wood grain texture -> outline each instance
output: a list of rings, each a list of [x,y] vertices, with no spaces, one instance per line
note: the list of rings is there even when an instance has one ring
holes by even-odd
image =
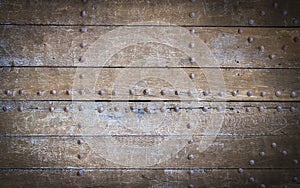
[[[68,169],[66,170],[38,170],[18,170],[0,171],[1,181],[2,185],[7,188],[14,187],[33,187],[31,188],[40,187],[113,187],[126,187],[130,188],[149,187],[157,188],[160,187],[186,187],[189,185],[194,185],[194,187],[240,187],[241,185],[244,187],[258,187],[263,184],[268,187],[282,187],[286,185],[293,188],[298,187],[300,183],[293,182],[292,178],[300,176],[299,170],[267,170],[269,169],[261,170],[245,169],[243,173],[238,173],[237,169],[225,170],[195,169],[193,175],[190,175],[188,170],[122,170],[84,170],[83,176],[77,176],[77,170]],[[255,182],[249,182],[250,177],[254,178]]]
[[[201,102],[196,102],[192,103],[186,102],[87,102],[64,102],[52,101],[20,102],[0,101],[0,107],[9,106],[11,110],[7,112],[1,111],[0,134],[25,135],[79,135],[101,135],[105,136],[118,135],[188,135],[205,135],[212,134],[205,130],[209,126],[213,126],[218,123],[212,121],[214,116],[220,116],[222,119],[219,130],[215,132],[219,135],[296,135],[300,133],[299,121],[300,123],[300,104],[291,102],[229,102],[225,103]],[[220,105],[225,105],[226,110],[219,112],[217,108]],[[149,126],[148,132],[144,132],[140,125]],[[99,113],[97,108],[100,106],[104,107],[104,113]],[[173,110],[177,105],[181,109],[177,112]],[[64,111],[64,107],[71,107],[69,112]],[[190,130],[187,126],[190,123],[194,125]],[[23,106],[23,112],[19,111],[19,106]],[[278,106],[282,106],[282,111],[278,111]],[[264,107],[264,111],[260,111],[258,107]],[[208,107],[208,111],[204,112],[204,107]],[[161,112],[162,108],[165,108],[166,112]],[[49,111],[53,106],[54,112]],[[89,119],[88,123],[85,119]]]
[[[34,1],[12,1],[7,0],[2,1],[0,9],[1,14],[0,24],[77,24],[100,25],[115,25],[138,24],[143,24],[151,22],[152,25],[166,24],[183,25],[217,26],[219,25],[234,26],[239,25],[248,26],[250,19],[254,20],[253,26],[300,26],[293,20],[300,17],[297,7],[299,7],[299,2],[291,0],[280,2],[277,8],[272,7],[273,1],[269,0],[263,1],[255,0],[249,1],[245,0],[229,2],[221,2],[216,0],[210,1],[206,0],[193,2],[189,1],[174,0],[166,1],[131,1],[127,0],[117,1],[107,1],[93,0],[89,1],[85,4],[80,1],[65,1],[59,0],[42,2]],[[82,18],[81,13],[84,9],[88,15]],[[265,11],[265,16],[260,16],[260,10]],[[194,18],[189,17],[192,12],[195,13]],[[287,10],[287,15],[283,15],[283,10]]]
[[[176,46],[168,46],[161,38],[161,43],[150,43],[144,44],[138,43],[128,46],[117,52],[105,62],[99,62],[99,59],[93,58],[98,53],[104,53],[104,51],[111,50],[111,41],[101,42],[101,38],[110,37],[110,33],[122,28],[141,29],[147,29],[149,33],[155,29],[151,26],[137,27],[130,26],[122,27],[98,27],[88,26],[88,33],[80,33],[80,27],[76,26],[62,26],[58,27],[46,26],[6,26],[0,26],[1,39],[0,37],[0,65],[5,66],[79,66],[133,67],[202,67],[209,66],[201,62],[190,63],[188,54]],[[294,42],[293,39],[300,36],[299,28],[243,28],[243,34],[238,34],[238,28],[216,27],[195,27],[195,34],[190,34],[202,41],[217,62],[219,67],[267,68],[300,68],[299,59],[300,42]],[[182,35],[176,39],[185,41],[187,47],[193,42],[196,47],[201,44],[188,38],[180,39]],[[192,28],[188,27],[186,28],[181,28],[183,32],[189,33]],[[78,60],[84,55],[87,61],[82,63]],[[249,44],[248,37],[252,37],[255,40]],[[270,53],[277,56],[273,59],[269,58]],[[263,52],[259,50],[260,45],[265,47]],[[86,47],[82,49],[81,44],[86,42]],[[164,29],[173,27],[163,27]],[[173,35],[172,31],[169,35]],[[153,62],[154,59],[158,60]]]
[[[225,101],[230,100],[257,101],[268,101],[272,100],[287,101],[298,101],[300,96],[299,91],[300,69],[194,69],[190,68],[182,69],[152,68],[134,68],[130,69],[118,68],[10,68],[2,68],[0,84],[2,88],[0,95],[1,99],[6,100],[84,100],[207,100],[216,101],[220,100]],[[66,95],[67,90],[72,90],[72,95]],[[208,91],[210,95],[204,96],[203,91]],[[23,95],[18,94],[22,88],[25,93]],[[262,97],[260,93],[266,91],[266,96]],[[144,90],[149,89],[149,94],[145,95]],[[130,95],[129,89],[134,90],[134,94]],[[232,91],[237,91],[237,96],[233,96]],[[161,94],[162,89],[166,91],[166,95]],[[51,90],[55,90],[56,94],[51,94]],[[252,92],[252,96],[247,95],[250,90]],[[280,96],[274,95],[278,91],[280,92]],[[36,94],[40,91],[42,92],[42,96]],[[295,97],[291,96],[294,90]],[[12,94],[7,94],[8,89]],[[100,90],[104,93],[99,94]],[[179,92],[178,96],[175,91]],[[193,74],[194,78],[190,78]]]

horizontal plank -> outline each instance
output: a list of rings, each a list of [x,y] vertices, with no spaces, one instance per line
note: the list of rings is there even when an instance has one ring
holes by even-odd
[[[101,168],[126,167],[134,167],[173,168],[236,168],[240,167],[245,168],[299,168],[293,160],[299,160],[300,150],[299,142],[300,136],[254,136],[250,137],[244,136],[178,136],[174,137],[154,136],[112,136],[102,137],[82,137],[80,143],[76,137],[1,137],[0,150],[3,155],[0,163],[0,167],[9,168],[13,167],[17,168],[32,167],[97,167]],[[275,142],[277,147],[272,146]],[[193,142],[189,141],[193,138]]]
[[[238,173],[237,170],[223,170],[195,169],[191,175],[189,170],[105,170],[84,170],[83,176],[77,176],[77,170],[44,170],[18,170],[0,171],[1,181],[2,186],[7,188],[24,187],[78,187],[132,187],[152,187],[156,188],[161,187],[185,187],[189,186],[200,187],[218,187],[222,184],[222,187],[259,187],[263,184],[267,187],[284,187],[285,185],[289,187],[295,187],[299,186],[299,183],[295,181],[295,177],[299,178],[300,174],[300,170],[259,170],[245,169],[243,173]],[[252,177],[254,178],[254,182],[248,181]]]
[[[287,101],[297,101],[300,97],[299,91],[300,69],[216,69],[212,68],[208,69],[198,69],[188,68],[184,69],[166,68],[63,68],[14,68],[12,69],[2,68],[0,85],[2,89],[0,92],[0,99],[5,100],[112,100],[207,100],[216,101],[220,100],[225,101],[229,100],[248,101],[268,101],[272,100]],[[70,90],[72,94],[66,94]],[[265,92],[265,96],[262,96],[262,92]]]
[[[300,46],[295,37],[300,37],[299,28],[243,28],[243,34],[238,34],[238,28],[218,27],[197,27],[193,28],[189,27],[184,28],[171,26],[167,27],[156,27],[146,26],[136,27],[132,26],[120,27],[98,27],[88,26],[88,33],[80,34],[80,26],[62,26],[58,27],[48,26],[39,27],[35,26],[9,26],[5,25],[0,27],[0,65],[5,66],[79,66],[134,67],[205,67],[210,66],[219,67],[284,68],[300,68],[300,58],[299,54]],[[194,50],[200,57],[194,56],[196,63],[191,63],[189,59]],[[250,44],[248,41],[250,36],[254,39]],[[81,63],[80,58],[85,56],[85,61]],[[205,57],[211,54],[213,60]],[[195,30],[195,34],[190,34],[191,29]],[[270,54],[275,54],[274,58],[270,59]],[[188,48],[193,42],[194,48]],[[258,48],[263,45],[263,52]],[[127,35],[134,32],[135,38],[132,38],[132,34]],[[210,63],[215,60],[217,63]]]
[[[97,135],[109,136],[114,135],[209,135],[213,134],[224,135],[300,135],[300,130],[299,124],[300,120],[300,103],[286,102],[230,102],[224,103],[202,102],[126,102],[87,102],[29,101],[24,102],[0,101],[1,113],[0,130],[0,134],[15,135]],[[99,113],[98,106],[102,106],[104,111]],[[10,111],[3,111],[3,107],[8,107]],[[69,112],[65,112],[65,107],[70,107]],[[212,133],[210,127],[217,127]],[[219,112],[219,106],[225,110]],[[175,107],[179,107],[178,112],[175,111]],[[259,107],[265,107],[262,112]],[[281,107],[281,112],[276,108]],[[192,123],[192,127],[187,126]]]
[[[300,16],[298,9],[300,6],[299,2],[291,0],[278,3],[278,6],[272,4],[272,0],[263,1],[255,0],[249,1],[245,0],[235,1],[219,1],[215,0],[195,1],[196,2],[176,0],[164,1],[133,1],[125,0],[112,2],[108,1],[91,0],[86,3],[79,1],[64,1],[60,0],[50,1],[51,0],[37,2],[35,1],[24,1],[20,0],[12,2],[8,0],[3,0],[0,9],[1,15],[0,24],[10,23],[19,24],[86,24],[93,25],[130,24],[134,23],[141,24],[149,23],[157,25],[161,24],[188,25],[206,25],[204,26],[220,25],[237,26],[235,25],[252,26],[299,26],[298,20]],[[263,16],[260,16],[260,11],[264,11]],[[86,11],[84,16],[82,16],[82,11]],[[283,13],[284,9],[287,12]]]

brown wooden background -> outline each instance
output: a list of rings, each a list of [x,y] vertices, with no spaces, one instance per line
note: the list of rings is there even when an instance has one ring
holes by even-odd
[[[299,129],[300,101],[300,45],[299,37],[300,1],[293,0],[279,1],[242,0],[236,1],[196,0],[141,1],[123,0],[118,1],[92,0],[83,1],[77,0],[14,1],[4,0],[0,2],[0,48],[1,82],[0,99],[1,106],[0,137],[0,187],[286,187],[299,187],[300,175],[299,162],[300,158]],[[212,59],[219,63],[219,67],[209,66],[199,66],[190,62],[190,57],[184,53],[160,44],[137,44],[123,49],[109,59],[108,63],[98,62],[88,63],[90,56],[86,56],[100,37],[119,28],[127,26],[144,30],[182,28],[200,39],[209,51]],[[183,137],[189,140],[180,151],[173,153],[166,159],[149,166],[143,164],[133,156],[134,165],[120,165],[100,155],[101,151],[95,150],[106,140],[107,136],[114,136],[120,144],[154,144],[161,139],[175,138],[175,142],[169,144],[170,149],[181,141]],[[225,102],[227,107],[222,110],[224,120],[220,129],[216,135],[205,134],[207,117],[213,117],[221,113],[218,105]],[[138,114],[142,114],[144,123],[169,126],[177,122],[179,127],[184,127],[177,132],[170,133],[164,129],[157,132],[153,130],[146,132],[133,131],[142,124]],[[211,92],[206,76],[201,71],[214,73],[215,69],[224,79],[224,90],[222,94]],[[139,80],[142,71],[146,74],[150,72],[176,81],[177,85],[169,85],[163,80]],[[191,82],[196,86],[190,89],[176,73],[179,69],[187,75],[197,75]],[[199,142],[211,139],[216,137],[206,150],[199,152]],[[123,122],[124,129],[110,130],[108,125],[119,126],[118,121]],[[98,46],[100,51],[110,51],[114,44],[103,44],[103,49]],[[201,123],[193,125],[193,129],[186,128],[187,124],[197,119]],[[133,85],[123,84],[132,78],[136,78],[137,83]],[[114,80],[118,73],[124,73],[120,83]],[[151,63],[145,63],[145,56],[155,57]],[[155,153],[149,153],[145,157],[154,158]],[[154,61],[157,56],[167,61]],[[129,95],[129,89],[134,89],[135,94]],[[146,88],[151,92],[147,95],[143,94]],[[209,96],[204,95],[204,91],[209,91]],[[98,61],[96,54],[92,61]],[[161,94],[162,89],[166,91],[166,95]],[[93,73],[99,74],[96,80]],[[186,41],[186,46],[190,45],[190,41]],[[175,91],[181,91],[178,97]],[[250,164],[252,160],[256,161],[254,165]]]

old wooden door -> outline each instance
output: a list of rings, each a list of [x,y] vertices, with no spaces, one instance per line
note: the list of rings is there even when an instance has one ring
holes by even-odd
[[[299,187],[300,134],[299,121],[300,109],[300,46],[299,35],[300,1],[294,0],[241,0],[233,1],[223,0],[82,0],[0,0],[0,60],[1,68],[0,149],[1,153],[0,170],[0,187],[289,187]]]

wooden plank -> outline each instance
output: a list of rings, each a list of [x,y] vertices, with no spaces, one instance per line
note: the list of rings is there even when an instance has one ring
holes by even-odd
[[[299,136],[217,136],[192,136],[193,142],[189,144],[191,137],[187,136],[164,137],[162,136],[126,136],[118,136],[82,137],[83,144],[78,144],[78,138],[74,137],[1,137],[0,150],[3,155],[0,163],[0,167],[5,168],[50,167],[54,168],[61,167],[89,167],[102,168],[125,167],[134,167],[139,168],[143,167],[162,168],[240,168],[297,168],[297,164],[292,161],[299,160],[300,149],[299,143]],[[254,166],[250,165],[250,160],[254,160]],[[272,148],[272,143],[276,143],[276,148]],[[264,156],[260,156],[260,152],[264,152]],[[282,154],[285,150],[286,155]],[[79,158],[79,154],[82,154]]]
[[[96,135],[177,135],[193,134],[194,135],[203,135],[212,134],[205,128],[217,125],[220,127],[213,133],[220,135],[300,135],[300,129],[299,125],[300,119],[300,104],[289,102],[230,102],[224,103],[202,102],[196,102],[192,103],[186,102],[85,102],[30,101],[22,102],[4,101],[0,101],[0,107],[10,107],[10,111],[1,111],[0,134],[25,135]],[[226,109],[220,113],[216,107],[225,105]],[[147,125],[149,132],[143,132],[141,125]],[[100,114],[98,110],[99,105],[103,107],[104,111]],[[222,118],[220,123],[215,122],[213,118]],[[190,129],[186,128],[189,123],[195,125]],[[70,107],[70,111],[66,113],[64,107]],[[179,106],[179,112],[174,111],[175,106]],[[260,111],[259,107],[264,107],[264,111]],[[281,106],[282,110],[278,111],[278,106]],[[19,107],[22,107],[23,111],[21,113]]]
[[[193,175],[190,175],[190,171],[186,170],[104,170],[84,170],[83,176],[77,176],[77,170],[38,170],[18,170],[0,171],[1,181],[2,186],[9,188],[12,187],[90,187],[153,187],[186,187],[191,184],[195,187],[219,187],[220,185],[223,187],[259,187],[263,184],[267,187],[282,187],[286,185],[289,187],[298,187],[300,183],[293,181],[294,177],[299,178],[300,174],[299,170],[275,170],[263,169],[259,170],[245,169],[243,173],[238,173],[236,169],[226,170],[195,169]],[[254,178],[254,183],[248,180],[252,177]]]
[[[190,25],[206,25],[204,26],[220,25],[237,26],[235,25],[252,26],[299,26],[298,20],[300,16],[298,10],[300,6],[299,2],[291,0],[278,3],[278,6],[272,5],[272,0],[263,1],[255,0],[250,1],[244,0],[229,2],[228,1],[222,2],[215,0],[195,1],[194,3],[190,1],[173,0],[167,1],[135,1],[125,0],[113,2],[109,1],[89,0],[86,4],[81,1],[66,1],[58,0],[52,1],[48,0],[43,2],[17,0],[13,2],[8,0],[3,0],[0,9],[1,15],[0,24],[77,24],[100,25],[130,24],[134,23],[143,24],[149,23],[159,25],[159,24]],[[81,16],[82,11],[86,10],[86,16]],[[264,11],[264,16],[260,16],[260,11]],[[287,14],[282,14],[285,9]],[[191,18],[191,13],[195,14]],[[250,24],[251,19],[254,23]]]
[[[188,68],[184,69],[164,68],[79,68],[14,68],[12,69],[2,68],[0,84],[2,88],[0,92],[0,98],[6,100],[102,100],[209,100],[216,101],[220,100],[267,101],[273,100],[286,101],[298,101],[300,96],[299,91],[300,69],[216,69],[212,68],[208,69],[198,69]],[[66,95],[68,90],[72,90],[72,95]],[[237,91],[237,96],[233,96],[233,91]],[[261,92],[266,92],[266,96],[261,96]],[[204,94],[205,90],[209,92],[207,97]],[[24,95],[19,94],[22,89],[24,90]],[[161,91],[165,90],[165,96]],[[277,90],[280,95],[276,95]],[[55,91],[55,95],[50,93]],[[43,93],[38,94],[39,90]]]
[[[45,26],[41,27],[33,26],[9,26],[5,25],[0,27],[1,38],[0,39],[0,65],[5,66],[77,66],[142,67],[196,67],[215,66],[219,67],[268,68],[300,68],[300,58],[299,53],[300,47],[299,42],[294,42],[294,38],[300,35],[298,28],[243,28],[243,34],[238,34],[238,28],[218,27],[199,27],[193,28],[196,34],[190,34],[191,27],[184,28],[170,27],[155,28],[151,26],[137,27],[95,27],[91,26],[87,27],[89,32],[82,34],[79,32],[81,27],[75,26],[63,26],[59,27]],[[195,63],[190,63],[189,56],[190,49],[183,49],[176,45],[172,45],[171,40],[166,42],[165,37],[157,38],[154,43],[150,43],[156,36],[151,36],[158,31],[165,32],[168,37],[174,37],[177,41],[181,40],[184,46],[188,47],[192,42],[196,46],[192,49],[201,54],[205,50],[211,53],[217,64],[206,64],[197,59]],[[132,38],[125,41],[129,45],[121,46],[121,39],[126,37],[124,30],[136,34],[142,31],[144,37],[149,39],[148,43],[142,43]],[[114,45],[119,44],[122,48],[106,59],[101,58],[107,53],[114,50],[110,42],[115,39]],[[249,44],[248,37],[252,37],[255,40]],[[83,55],[87,61],[83,62],[79,61]],[[265,47],[263,52],[258,49],[261,46]],[[276,55],[274,59],[268,58],[272,54]],[[84,41],[86,47],[82,48],[81,46]]]

